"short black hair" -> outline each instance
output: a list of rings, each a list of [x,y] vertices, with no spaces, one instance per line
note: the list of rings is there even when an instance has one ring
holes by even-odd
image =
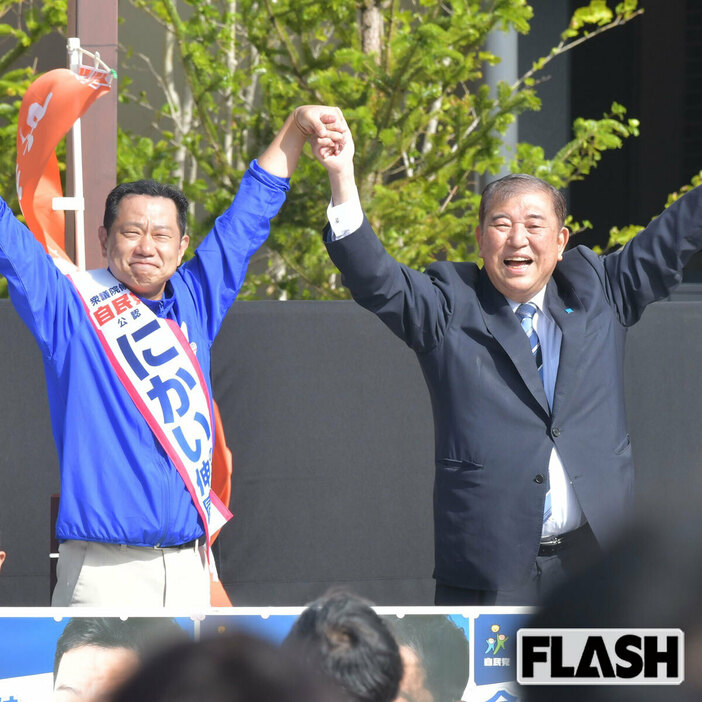
[[[207,638],[197,642],[187,642],[165,649],[144,664],[111,698],[112,702],[244,702],[343,702],[341,695],[332,685],[273,644],[241,632]]]
[[[392,629],[399,645],[411,649],[417,656],[424,669],[425,675],[425,687],[433,696],[435,702],[457,702],[461,699],[469,679],[469,648],[465,633],[446,615],[406,615],[402,618],[392,618]]]
[[[485,217],[493,202],[501,202],[515,195],[531,191],[542,191],[550,196],[554,212],[559,223],[559,227],[563,227],[567,214],[567,208],[565,198],[559,190],[541,179],[527,174],[510,174],[488,184],[483,190],[479,210],[480,227],[484,227]]]
[[[402,661],[398,646],[388,626],[375,612],[367,601],[345,592],[335,591],[327,594],[309,605],[301,614],[294,624],[283,645],[295,651],[317,669],[322,671],[343,690],[347,699],[356,702],[389,702],[395,699],[402,676]]]
[[[74,617],[67,624],[57,642],[54,660],[53,672],[54,682],[63,656],[71,650],[85,646],[95,646],[105,648],[124,648],[134,651],[140,658],[155,647],[166,641],[172,642],[174,637],[184,637],[185,633],[173,619],[158,617],[121,619],[117,617]]]
[[[172,200],[176,206],[178,227],[182,238],[186,234],[187,214],[189,203],[184,193],[176,187],[153,180],[146,179],[123,183],[113,188],[106,198],[103,224],[109,235],[110,229],[116,218],[119,204],[124,197],[131,195],[144,195],[152,197],[163,197]]]

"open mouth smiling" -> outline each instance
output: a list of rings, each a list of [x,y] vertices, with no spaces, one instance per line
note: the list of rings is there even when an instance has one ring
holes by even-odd
[[[518,271],[525,270],[533,263],[532,259],[525,257],[513,257],[504,259],[504,265],[510,270]]]

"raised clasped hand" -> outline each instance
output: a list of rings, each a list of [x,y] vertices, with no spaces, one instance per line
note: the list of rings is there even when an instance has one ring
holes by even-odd
[[[305,136],[310,137],[318,144],[321,151],[327,156],[339,153],[343,147],[349,130],[339,107],[316,105],[305,105],[294,109],[293,118],[297,127]]]
[[[318,161],[323,165],[330,175],[353,174],[353,160],[355,148],[351,132],[343,121],[345,129],[342,140],[330,143],[326,138],[321,138],[316,135],[311,136],[310,141],[313,154]]]

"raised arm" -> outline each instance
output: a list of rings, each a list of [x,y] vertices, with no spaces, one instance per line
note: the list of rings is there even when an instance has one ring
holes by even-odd
[[[342,282],[350,291],[355,301],[375,314],[398,336],[417,351],[426,351],[435,347],[440,341],[447,326],[453,306],[451,284],[435,271],[421,273],[398,262],[387,253],[363,214],[355,181],[353,160],[354,146],[351,134],[347,131],[343,145],[335,149],[325,148],[316,137],[311,140],[313,153],[328,172],[332,197],[329,213],[330,224],[325,230],[325,242],[329,255],[342,274]]]
[[[81,303],[73,287],[45,252],[42,246],[24,224],[19,222],[4,201],[0,200],[0,274],[7,279],[10,296],[16,310],[35,338],[45,359],[53,359],[57,364],[61,362],[74,329],[84,318]]]
[[[702,187],[697,187],[684,195],[665,210],[622,248],[604,257],[605,282],[612,300],[618,311],[621,322],[628,327],[638,321],[646,306],[669,295],[681,281],[684,266],[694,254],[702,249]]]
[[[307,139],[313,134],[324,153],[333,153],[342,147],[347,128],[337,107],[309,105],[297,108],[288,118],[270,145],[245,173],[233,203],[216,221],[212,230],[198,247],[193,258],[178,269],[180,278],[186,283],[203,318],[207,320],[208,337],[213,340],[226,313],[242,286],[250,259],[269,235],[270,223],[284,203],[289,181]]]
[[[305,105],[295,109],[267,149],[258,160],[261,167],[272,175],[288,178],[292,175],[305,144],[309,137],[314,137],[320,153],[326,155],[339,152],[343,145],[348,130],[340,110],[336,107],[313,105]]]

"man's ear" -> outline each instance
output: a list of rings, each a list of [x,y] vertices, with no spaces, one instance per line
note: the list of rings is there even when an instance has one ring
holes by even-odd
[[[6,552],[2,551],[0,551],[0,570],[2,567],[2,565],[6,557]]]
[[[475,230],[474,234],[478,245],[478,252],[480,257],[482,258],[482,231],[480,225],[478,225]]]
[[[102,253],[103,257],[107,257],[107,246],[108,232],[104,226],[100,226],[98,231],[98,235],[101,246]]]
[[[181,262],[186,250],[187,250],[189,243],[189,236],[186,234],[181,237],[179,248],[178,261],[179,266]]]
[[[568,227],[563,227],[560,231],[558,237],[558,249],[559,251],[558,260],[562,260],[563,254],[569,239],[569,235],[570,233]]]

